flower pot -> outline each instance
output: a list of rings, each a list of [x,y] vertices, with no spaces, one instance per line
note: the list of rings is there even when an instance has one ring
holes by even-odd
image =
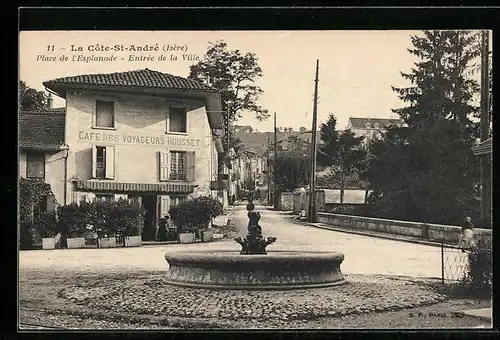
[[[142,240],[141,236],[129,236],[124,238],[124,246],[127,247],[136,247],[141,246],[142,242]]]
[[[179,233],[179,241],[181,244],[194,243],[195,243],[196,239],[196,237],[195,233]]]
[[[51,249],[55,249],[55,239],[53,238],[42,238],[42,249],[46,250]]]
[[[202,242],[209,242],[213,240],[214,236],[213,231],[211,230],[203,230],[205,231],[201,231],[201,236]]]
[[[116,238],[114,237],[108,237],[106,238],[98,238],[98,247],[101,248],[114,248],[117,246],[116,243]]]
[[[74,238],[67,238],[67,248],[70,249],[78,249],[85,248],[85,238],[83,237],[78,237]]]

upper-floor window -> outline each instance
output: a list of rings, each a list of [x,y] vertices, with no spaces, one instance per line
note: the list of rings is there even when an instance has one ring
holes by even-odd
[[[96,113],[95,122],[95,127],[102,128],[114,128],[115,126],[114,102],[110,101],[106,101],[96,100],[96,108],[95,115]]]
[[[379,123],[374,123],[374,128],[377,129],[379,128]]]
[[[114,147],[108,146],[92,146],[92,160],[93,158],[92,167],[92,177],[99,179],[114,179]]]
[[[169,107],[167,127],[168,128],[167,132],[183,133],[187,133],[187,111],[185,107],[179,106],[171,106]]]
[[[369,129],[371,125],[368,121],[366,124],[365,122],[365,128]]]
[[[26,178],[40,178],[45,179],[45,154],[42,152],[27,152],[26,157]]]

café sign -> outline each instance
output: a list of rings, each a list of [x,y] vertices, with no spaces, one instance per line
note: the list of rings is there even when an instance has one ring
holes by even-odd
[[[160,146],[171,147],[169,146],[192,148],[199,148],[201,140],[190,138],[186,136],[153,136],[132,134],[124,133],[88,131],[80,130],[78,134],[78,140],[82,142],[114,144],[145,146]]]

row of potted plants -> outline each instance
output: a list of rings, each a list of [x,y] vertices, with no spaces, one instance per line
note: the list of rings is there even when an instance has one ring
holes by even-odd
[[[140,246],[142,242],[141,234],[144,223],[144,210],[138,203],[129,201],[125,199],[120,199],[116,201],[102,201],[84,202],[80,204],[74,203],[58,207],[57,212],[40,214],[32,223],[34,228],[42,239],[42,249],[53,249],[57,246],[71,248],[86,248],[89,242],[95,242],[98,248],[107,248],[120,246],[129,247]],[[158,234],[158,240],[162,241],[175,239],[180,243],[194,243],[198,239],[207,242],[213,240],[213,232],[208,228],[211,220],[223,213],[223,206],[219,201],[209,197],[202,196],[190,199],[172,207],[169,212],[170,218],[170,223],[160,223]],[[176,226],[170,229],[169,226]]]
[[[136,202],[130,202],[124,198],[116,201],[104,201],[96,200],[79,204],[73,203],[58,207],[56,212],[42,213],[33,222],[33,226],[42,239],[42,248],[47,249],[53,249],[58,245],[65,245],[69,248],[85,248],[88,242],[96,241],[98,247],[103,248],[116,247],[120,242],[125,246],[140,246],[142,229],[144,222],[144,209]]]

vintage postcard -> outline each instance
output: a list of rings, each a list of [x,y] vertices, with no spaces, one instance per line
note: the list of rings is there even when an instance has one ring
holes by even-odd
[[[456,329],[492,327],[491,158],[492,149],[491,100],[492,32],[479,30],[171,31],[21,31],[19,37],[19,243],[19,330],[282,329]]]

